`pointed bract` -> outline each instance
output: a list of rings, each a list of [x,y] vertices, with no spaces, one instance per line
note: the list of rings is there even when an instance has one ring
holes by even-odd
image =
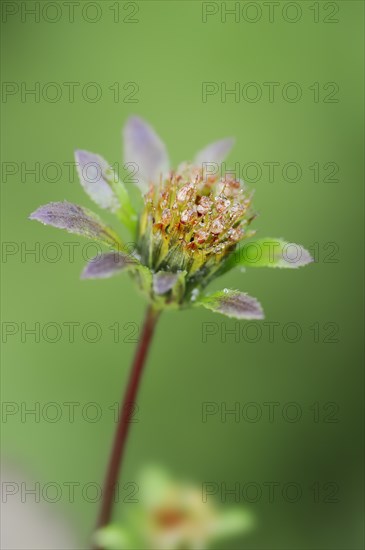
[[[121,206],[117,196],[112,188],[111,184],[113,177],[116,183],[118,179],[108,162],[99,155],[85,151],[79,150],[75,150],[75,156],[76,166],[80,181],[83,188],[93,201],[101,208],[110,210],[115,213]]]
[[[105,159],[98,155],[84,151],[76,150],[75,155],[77,169],[81,184],[92,200],[100,207],[111,211],[117,214],[120,219],[128,228],[133,234],[135,230],[137,219],[137,215],[131,203],[128,192],[123,182],[119,180],[118,176]]]
[[[223,162],[226,158],[230,152],[234,145],[235,141],[233,138],[226,138],[219,141],[210,144],[198,153],[195,158],[195,163],[197,166],[201,166],[205,163],[215,163],[219,164]]]
[[[125,269],[136,267],[138,264],[135,259],[128,255],[117,252],[108,252],[96,257],[87,264],[81,275],[81,279],[93,279],[108,278],[118,274]]]
[[[225,315],[229,317],[240,319],[264,319],[264,314],[261,305],[256,299],[244,293],[234,290],[224,290],[205,297],[196,302],[196,305],[201,305],[211,310]]]
[[[174,273],[165,271],[161,271],[154,274],[153,277],[153,290],[157,295],[161,295],[165,294],[171,290],[174,286],[180,277],[180,273]]]
[[[97,240],[107,246],[118,249],[122,248],[122,243],[117,235],[112,229],[105,225],[99,217],[91,211],[83,207],[65,201],[63,202],[54,202],[41,206],[29,216],[30,220],[36,220],[44,224],[65,230],[71,233],[77,234],[88,238]]]
[[[137,172],[135,176],[138,183],[136,183],[143,193],[147,191],[150,183],[159,182],[161,175],[166,175],[169,170],[169,162],[167,150],[163,142],[155,132],[151,126],[138,117],[135,116],[128,119],[123,131],[124,145],[124,163],[134,163],[137,167]]]

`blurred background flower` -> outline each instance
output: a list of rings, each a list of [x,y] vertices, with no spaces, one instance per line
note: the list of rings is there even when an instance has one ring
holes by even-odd
[[[96,536],[97,543],[107,550],[120,550],[136,548],[147,550],[153,550],[157,548],[161,550],[204,550],[209,547],[209,543],[217,539],[229,537],[251,530],[254,524],[254,519],[251,513],[240,507],[230,507],[226,510],[204,499],[202,489],[190,482],[182,482],[175,480],[165,469],[154,467],[147,467],[142,473],[139,479],[139,504],[125,515],[124,522],[112,524],[99,531]]]
[[[227,538],[250,531],[254,525],[254,518],[252,514],[242,507],[230,507],[226,510],[216,504],[206,500],[199,486],[188,481],[182,482],[176,480],[164,469],[150,466],[143,470],[139,479],[139,502],[132,510],[127,512],[123,522],[110,525],[98,531],[96,538],[97,543],[106,550],[122,550],[126,549],[153,550],[206,550],[212,541]]]

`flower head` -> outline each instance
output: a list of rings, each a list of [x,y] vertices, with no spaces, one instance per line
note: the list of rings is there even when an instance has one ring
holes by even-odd
[[[142,192],[144,205],[139,215],[132,204],[126,187],[106,161],[98,155],[84,151],[76,151],[75,155],[81,184],[90,197],[101,207],[114,213],[129,230],[135,242],[134,251],[128,252],[117,234],[103,223],[97,215],[82,207],[65,202],[50,203],[37,209],[29,218],[99,241],[111,250],[89,262],[82,274],[82,278],[106,278],[128,270],[156,308],[199,305],[233,317],[249,319],[263,317],[262,308],[257,300],[235,290],[227,290],[210,295],[205,295],[205,288],[215,278],[236,266],[299,267],[313,261],[308,252],[300,246],[280,239],[263,239],[246,242],[256,233],[250,228],[255,215],[252,205],[252,193],[243,182],[229,175],[218,175],[218,170],[213,173],[206,168],[210,164],[223,162],[233,145],[233,139],[225,139],[212,144],[201,151],[191,163],[183,163],[175,170],[171,170],[165,145],[148,124],[135,116],[128,120],[124,130],[124,159],[126,164],[138,167],[138,186]]]

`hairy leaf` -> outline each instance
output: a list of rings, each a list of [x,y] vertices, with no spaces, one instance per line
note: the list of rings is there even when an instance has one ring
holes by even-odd
[[[153,290],[157,295],[161,295],[165,294],[171,290],[179,279],[181,273],[175,273],[163,271],[159,271],[153,275]]]
[[[99,217],[91,211],[83,207],[65,201],[63,202],[54,202],[41,206],[31,214],[29,218],[54,227],[67,230],[66,231],[86,237],[90,239],[94,239],[112,248],[120,249],[122,244],[118,236],[112,229],[105,225]]]
[[[290,243],[282,239],[265,238],[252,241],[237,249],[228,259],[223,267],[223,273],[237,266],[258,267],[289,268],[296,268],[307,265],[313,261],[312,257],[308,251],[300,245],[294,243]]]
[[[122,271],[129,268],[135,268],[139,263],[129,255],[118,252],[108,252],[96,257],[88,262],[81,275],[81,278],[85,279],[108,278],[118,274]]]
[[[113,181],[117,181],[118,178],[107,162],[100,156],[86,151],[76,150],[75,155],[76,165],[81,184],[86,192],[90,197],[99,207],[110,210],[115,213],[120,207],[120,202],[111,185]]]
[[[138,181],[137,185],[142,192],[146,192],[150,183],[158,183],[162,174],[166,174],[169,169],[169,161],[166,147],[150,125],[138,117],[134,116],[129,118],[124,128],[123,136],[124,138],[124,160],[126,164],[131,163],[137,166],[138,170],[136,174]]]
[[[130,229],[134,231],[136,223],[137,217],[136,213],[131,204],[128,191],[115,172],[110,166],[108,162],[99,155],[85,151],[78,150],[74,152],[77,165],[77,169],[81,184],[92,200],[100,207],[111,211],[118,214],[122,222]]]
[[[256,299],[244,293],[234,290],[224,290],[202,298],[196,302],[196,305],[200,305],[215,312],[223,314],[229,317],[240,319],[264,319],[264,314],[261,305]]]
[[[235,140],[232,138],[226,138],[208,145],[196,155],[195,160],[196,165],[201,165],[204,163],[217,163],[219,164],[223,162],[230,152],[234,145]]]

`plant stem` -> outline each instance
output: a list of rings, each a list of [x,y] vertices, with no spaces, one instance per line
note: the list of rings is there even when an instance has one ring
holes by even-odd
[[[122,461],[125,451],[128,434],[129,432],[131,415],[141,381],[143,370],[159,313],[150,305],[146,312],[142,333],[136,350],[127,385],[122,402],[117,428],[115,433],[113,445],[107,470],[103,489],[101,506],[96,528],[99,529],[106,526],[110,522],[113,508],[113,502],[115,491],[120,473]]]

